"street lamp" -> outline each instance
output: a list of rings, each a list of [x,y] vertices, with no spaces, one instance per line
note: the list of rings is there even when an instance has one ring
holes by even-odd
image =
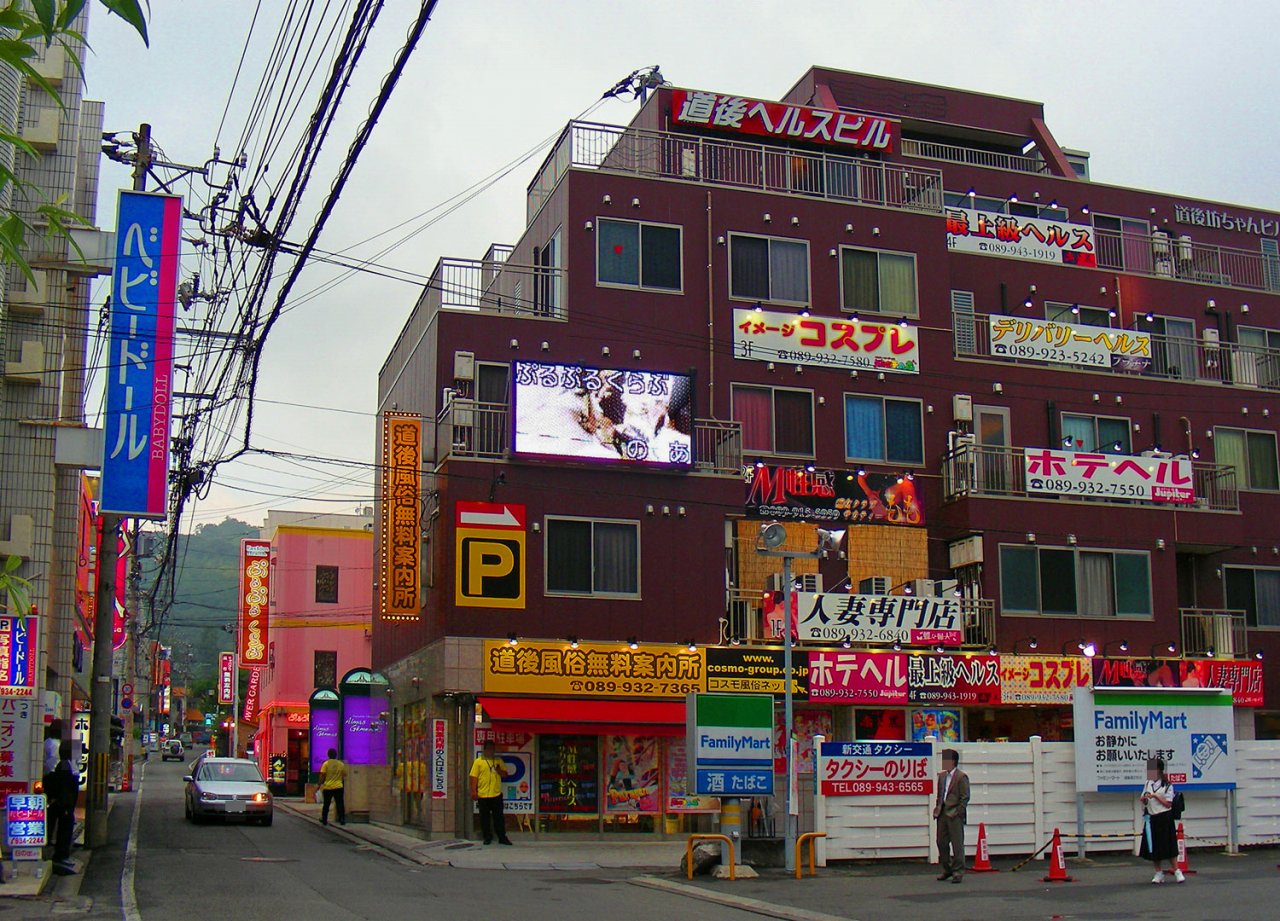
[[[784,679],[784,745],[787,781],[784,801],[786,806],[784,850],[786,870],[790,872],[795,870],[795,844],[797,836],[797,805],[791,801],[791,776],[795,766],[792,762],[791,742],[794,728],[792,655],[793,639],[791,624],[791,610],[792,584],[791,561],[795,559],[826,557],[835,552],[843,559],[845,555],[839,548],[847,532],[843,529],[817,529],[818,547],[812,551],[788,551],[779,549],[787,540],[787,528],[776,522],[762,524],[756,543],[756,551],[763,556],[783,559]]]

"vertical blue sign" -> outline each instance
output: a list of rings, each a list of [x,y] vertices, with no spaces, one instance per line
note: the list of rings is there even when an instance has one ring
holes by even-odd
[[[0,621],[0,694],[9,697],[30,697],[34,695],[34,684],[31,667],[31,625],[26,617],[2,617]]]
[[[166,515],[176,286],[178,270],[182,209],[180,196],[122,190],[119,196],[107,371],[101,499],[101,511],[128,517],[162,519]]]

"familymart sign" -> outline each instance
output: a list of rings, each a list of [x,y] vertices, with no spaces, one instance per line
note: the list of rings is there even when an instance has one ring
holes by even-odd
[[[773,794],[773,699],[771,695],[727,695],[694,693],[687,696],[687,716],[688,750],[694,758],[694,769],[697,794],[733,797],[738,796],[769,795]]]

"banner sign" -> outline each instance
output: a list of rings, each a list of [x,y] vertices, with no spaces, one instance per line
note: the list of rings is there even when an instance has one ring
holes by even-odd
[[[686,646],[644,646],[634,650],[622,645],[582,643],[576,650],[569,643],[521,642],[515,647],[504,641],[486,641],[484,645],[483,690],[488,693],[508,693],[526,696],[616,696],[636,698],[682,698],[688,693],[703,690],[706,678],[706,660],[703,648],[690,652]]]
[[[1095,687],[1092,693],[1082,689],[1077,692],[1074,705],[1076,776],[1076,790],[1084,792],[1134,792],[1142,790],[1146,780],[1146,761],[1158,756],[1166,761],[1166,774],[1171,782],[1185,789],[1234,789],[1236,785],[1234,752],[1235,740],[1231,694],[1221,691],[1166,689],[1107,689]]]
[[[597,737],[578,735],[542,735],[538,741],[538,812],[544,814],[597,814],[599,810],[599,798],[597,748]]]
[[[801,316],[794,313],[768,311],[757,308],[734,308],[734,357],[743,360],[889,373],[917,374],[921,371],[918,328],[898,323],[837,317]]]
[[[261,669],[255,668],[249,670],[249,676],[247,685],[242,718],[245,722],[252,722],[256,719],[258,706],[261,676]]]
[[[711,129],[746,136],[759,136],[789,141],[809,141],[816,144],[889,153],[895,151],[900,123],[884,117],[768,101],[704,91],[676,89],[672,91],[671,111],[677,124]]]
[[[892,706],[916,703],[957,706],[962,705],[993,706],[1000,702],[999,656],[989,655],[912,654],[904,652],[816,652],[810,651],[809,701],[872,706]]]
[[[957,710],[943,709],[916,709],[911,712],[911,741],[922,742],[931,737],[942,743],[957,743],[961,741],[961,712]]]
[[[239,640],[238,645],[240,668],[254,668],[268,665],[270,573],[270,542],[266,540],[242,539],[241,544],[240,578]]]
[[[380,615],[385,620],[416,620],[420,613],[422,527],[420,509],[422,420],[420,416],[404,413],[383,413],[381,463],[379,472],[381,508],[380,530],[382,561],[379,583]]]
[[[688,750],[694,757],[695,792],[699,794],[738,796],[772,795],[774,782],[773,732],[774,722],[773,697],[765,695],[715,695],[694,693],[688,696],[686,707],[687,718]]]
[[[30,757],[34,703],[32,699],[7,695],[0,697],[0,795],[25,794],[29,789],[31,779],[31,761]]]
[[[340,749],[344,761],[350,765],[382,765],[387,763],[387,721],[383,713],[385,702],[382,697],[344,694],[341,702],[342,724],[341,731],[342,745]]]
[[[829,470],[807,471],[803,468],[762,465],[743,465],[742,474],[746,487],[745,514],[747,518],[783,521],[808,521],[846,525],[865,524],[919,526],[924,525],[924,507],[918,495],[915,478],[908,474],[874,474]]]
[[[340,712],[336,706],[327,707],[313,706],[310,712],[309,736],[310,740],[310,769],[313,774],[319,774],[324,761],[328,758],[329,749],[341,750],[340,743]]]
[[[1084,657],[1052,656],[1001,655],[1000,660],[1000,703],[1005,704],[1032,704],[1071,705],[1076,688],[1090,688],[1092,684],[1092,661]]]
[[[829,739],[833,732],[833,715],[830,710],[802,708],[796,708],[793,713],[792,740],[796,747],[795,756],[796,774],[813,774],[816,769],[814,739],[817,734]],[[774,735],[774,774],[785,774],[787,770],[786,751],[785,712],[778,708],[775,712]]]
[[[235,662],[234,652],[222,652],[219,656],[218,691],[218,703],[222,705],[231,704],[234,698]]]
[[[828,796],[933,794],[934,784],[929,767],[933,751],[932,742],[823,742],[820,754],[820,793]]]
[[[660,814],[662,810],[659,741],[656,736],[631,736],[611,735],[603,737],[605,764],[605,811],[614,814]]]
[[[515,609],[524,609],[526,594],[526,506],[519,504],[458,501],[455,505],[455,602],[458,606]]]
[[[854,643],[890,645],[894,643],[920,646],[959,645],[963,643],[963,612],[960,599],[952,597],[923,597],[911,595],[872,595],[799,592],[798,597],[798,639],[812,642],[849,640]]]
[[[447,797],[447,776],[448,758],[447,735],[447,720],[434,718],[431,722],[431,743],[430,794],[432,799],[443,799]]]
[[[493,741],[497,747],[496,755],[504,762],[506,769],[502,782],[504,812],[511,814],[526,814],[531,815],[535,813],[535,788],[533,782],[534,735],[530,733],[495,729],[486,725],[477,725],[473,731],[473,750],[475,758],[481,755],[484,742]],[[474,808],[474,813],[479,814],[478,802]]]
[[[10,848],[19,847],[41,847],[46,844],[47,808],[46,798],[44,794],[28,795],[19,795],[9,794],[6,800],[6,843]]]
[[[35,654],[36,618],[5,616],[0,618],[0,697],[33,697],[35,688],[34,660]]]
[[[1189,458],[1134,457],[1026,447],[1024,457],[1027,492],[1090,497],[1098,496],[1140,500],[1160,503],[1195,504],[1192,463]]]
[[[1131,331],[1072,324],[1026,317],[990,315],[988,322],[989,353],[996,358],[1022,359],[1089,368],[1101,368],[1119,372],[1143,372],[1149,367],[1151,359],[1151,342],[1148,334]]]
[[[695,794],[690,781],[686,739],[668,738],[666,742],[665,758],[666,805],[665,812],[670,813],[719,813],[721,804],[719,798]]]
[[[995,655],[910,655],[908,659],[908,681],[909,697],[912,702],[949,705],[994,706],[1000,702],[1000,680],[999,657]]]
[[[100,499],[101,511],[134,518],[163,519],[167,514],[167,500],[176,286],[179,266],[182,201],[181,196],[123,190],[119,193],[107,367],[105,386],[104,441]]]
[[[1263,663],[1256,660],[1107,659],[1095,658],[1092,663],[1093,683],[1095,687],[1145,687],[1212,688],[1232,691],[1234,705],[1242,707],[1259,707],[1264,706]]]
[[[1039,217],[1031,217],[968,209],[946,208],[946,239],[948,250],[955,251],[1090,268],[1097,268],[1094,229],[1091,225],[1076,224]]]
[[[779,697],[785,695],[784,666],[785,651],[778,647],[709,647],[706,651],[706,690],[711,693],[768,693]],[[808,652],[792,649],[792,699],[808,699]]]

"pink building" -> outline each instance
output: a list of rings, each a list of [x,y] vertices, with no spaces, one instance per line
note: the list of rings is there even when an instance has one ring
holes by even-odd
[[[371,655],[372,509],[365,515],[320,515],[298,512],[269,511],[261,537],[272,541],[268,665],[259,675],[254,753],[265,775],[273,768],[278,779],[283,758],[282,793],[301,794],[309,778],[309,697],[317,687],[336,688],[343,675],[357,667],[369,668]]]

